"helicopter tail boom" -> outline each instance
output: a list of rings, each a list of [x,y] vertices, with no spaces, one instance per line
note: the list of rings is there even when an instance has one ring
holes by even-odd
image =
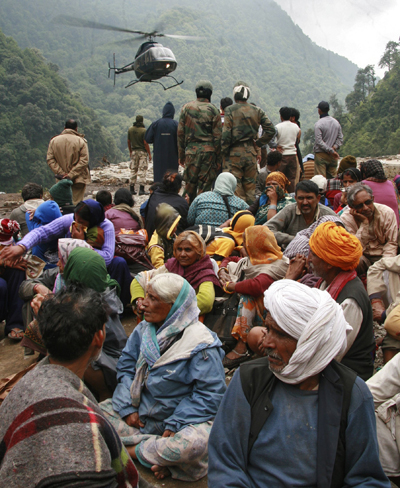
[[[109,69],[108,74],[108,78],[110,78],[111,72],[113,70],[114,85],[115,87],[116,73],[116,69],[115,56],[115,52],[113,55],[113,67],[112,67],[109,62],[108,65]]]

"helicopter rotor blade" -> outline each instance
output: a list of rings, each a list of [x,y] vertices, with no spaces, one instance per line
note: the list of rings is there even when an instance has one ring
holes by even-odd
[[[117,41],[109,43],[106,44],[108,45],[132,45],[139,41],[146,39],[147,37],[146,35],[142,35],[134,38],[121,40],[122,41]]]
[[[161,36],[165,37],[178,39],[189,40],[197,41],[206,39],[205,37],[197,36],[176,35],[166,34],[157,34],[157,36]]]
[[[71,16],[61,15],[52,20],[54,22],[60,24],[72,26],[77,27],[91,28],[96,29],[113,31],[129,33],[144,35],[145,37],[146,33],[145,32],[126,29],[121,28],[114,26],[109,25],[77,18]]]

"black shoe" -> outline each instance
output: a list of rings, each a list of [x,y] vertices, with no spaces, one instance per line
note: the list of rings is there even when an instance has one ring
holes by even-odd
[[[132,195],[137,195],[137,191],[136,193],[134,185],[130,185],[130,191]]]
[[[144,186],[142,185],[140,185],[139,194],[139,196],[144,195],[149,195],[149,192],[146,192]]]

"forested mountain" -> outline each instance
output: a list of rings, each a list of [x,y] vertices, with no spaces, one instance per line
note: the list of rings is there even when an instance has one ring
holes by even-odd
[[[360,83],[356,83],[353,92],[346,97],[347,106],[350,110],[341,117],[341,121],[346,140],[340,151],[341,155],[350,154],[361,157],[397,154],[400,152],[400,59],[398,55],[390,70],[378,84],[368,90],[367,82],[360,76]],[[357,104],[352,104],[354,99],[358,100]],[[359,70],[359,75],[363,75],[363,70]]]
[[[94,109],[100,121],[112,134],[117,144],[127,158],[126,133],[136,114],[140,113],[144,116],[146,126],[160,116],[163,105],[169,100],[173,102],[178,113],[183,104],[194,98],[194,88],[197,80],[207,78],[214,84],[213,102],[218,106],[220,97],[232,96],[232,87],[237,80],[244,80],[250,85],[252,94],[250,100],[266,110],[272,121],[278,123],[278,110],[283,105],[296,106],[301,112],[302,128],[312,127],[317,118],[316,105],[322,99],[328,99],[334,92],[341,101],[351,89],[357,69],[353,62],[315,45],[273,0],[227,0],[192,2],[185,0],[113,0],[57,0],[1,0],[0,5],[0,26],[5,34],[13,36],[21,47],[34,47],[39,49],[48,61],[59,66],[61,75],[67,79],[70,90],[79,94],[85,104]],[[161,38],[161,42],[172,49],[178,61],[175,77],[186,80],[181,86],[165,92],[159,85],[142,83],[127,89],[123,87],[133,78],[134,72],[118,75],[116,88],[107,76],[107,63],[112,60],[112,53],[116,53],[117,67],[132,62],[139,44],[131,46],[110,44],[130,37],[120,33],[64,26],[54,23],[53,19],[60,13],[131,29],[146,30],[160,29],[169,34],[185,34],[205,37],[200,43]]]

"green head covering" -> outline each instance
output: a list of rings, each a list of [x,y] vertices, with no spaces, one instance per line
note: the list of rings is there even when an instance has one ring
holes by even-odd
[[[117,281],[110,278],[108,274],[104,258],[92,249],[77,247],[69,255],[66,266],[65,265],[63,276],[66,282],[77,282],[100,293],[104,292],[109,287],[116,287],[119,295],[120,287]]]
[[[144,119],[143,116],[139,115],[136,116],[136,121],[132,124],[136,127],[144,127],[144,122],[143,124]]]
[[[59,206],[63,206],[68,204],[72,205],[72,189],[71,189],[73,182],[68,179],[63,179],[54,185],[50,188],[49,192],[52,198]]]
[[[213,91],[213,87],[210,81],[206,80],[201,80],[197,82],[195,89],[196,91],[201,88],[204,90],[210,90],[211,92]]]

